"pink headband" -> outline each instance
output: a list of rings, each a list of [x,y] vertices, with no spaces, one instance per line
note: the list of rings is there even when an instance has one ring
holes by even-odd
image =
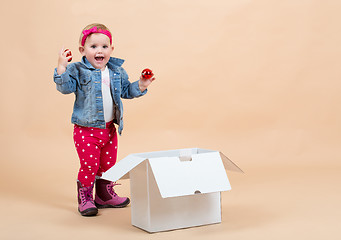
[[[97,27],[96,26],[92,27],[92,28],[88,30],[85,30],[81,33],[83,33],[83,37],[82,40],[81,45],[84,46],[86,39],[90,34],[95,33],[100,33],[104,34],[108,36],[110,40],[110,44],[112,44],[112,38],[111,33],[107,30],[97,29]]]

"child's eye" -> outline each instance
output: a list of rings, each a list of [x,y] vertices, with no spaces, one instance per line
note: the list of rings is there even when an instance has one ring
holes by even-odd
[[[104,50],[105,49],[109,47],[106,45],[103,46]]]
[[[92,45],[89,47],[93,48],[96,48],[96,45]]]

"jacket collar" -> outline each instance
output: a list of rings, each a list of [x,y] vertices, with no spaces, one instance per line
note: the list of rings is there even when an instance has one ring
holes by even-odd
[[[117,58],[111,57],[110,58],[107,65],[109,69],[113,70],[117,68],[117,67],[121,67],[125,60]],[[82,63],[89,69],[95,69],[91,64],[86,58],[87,57],[83,56],[81,62]]]

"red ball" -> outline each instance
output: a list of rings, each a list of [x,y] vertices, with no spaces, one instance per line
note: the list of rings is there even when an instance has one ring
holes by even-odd
[[[152,71],[153,70],[151,70],[147,68],[143,70],[142,73],[142,77],[145,79],[149,79],[153,77],[154,75]]]
[[[70,62],[72,61],[72,54],[70,50],[69,49],[65,49],[64,52],[67,52],[68,51],[67,55],[66,53],[66,57],[67,57],[71,56],[71,58],[67,61]]]

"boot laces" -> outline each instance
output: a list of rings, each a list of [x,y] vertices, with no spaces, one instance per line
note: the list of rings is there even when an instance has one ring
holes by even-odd
[[[90,187],[88,188],[83,188],[81,192],[82,193],[81,196],[82,201],[85,203],[89,201],[93,201],[92,190],[92,188]]]
[[[113,188],[115,187],[113,186],[122,185],[115,182],[111,182],[108,186],[109,193],[115,197],[117,196],[117,195]]]

